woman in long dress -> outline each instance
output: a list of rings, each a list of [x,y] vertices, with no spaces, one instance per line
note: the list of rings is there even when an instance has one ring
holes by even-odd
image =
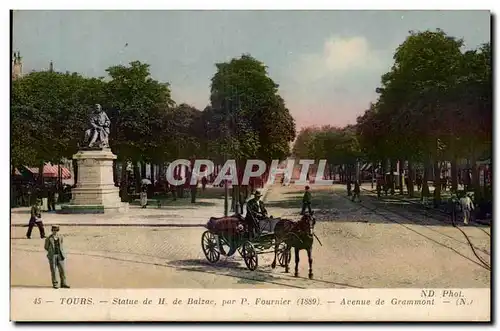
[[[146,208],[147,204],[147,194],[146,189],[147,188],[143,187],[142,192],[140,194],[140,203],[142,208]]]

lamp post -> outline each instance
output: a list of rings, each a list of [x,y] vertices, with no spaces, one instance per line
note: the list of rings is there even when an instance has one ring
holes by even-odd
[[[226,105],[225,108],[225,127],[226,145],[224,149],[224,160],[223,164],[225,165],[227,161],[228,152],[227,149],[228,148],[227,144],[229,136],[229,129],[228,122],[229,115],[228,106],[228,102],[227,98],[224,99]],[[228,186],[228,182],[225,178],[224,183],[224,216],[228,216]],[[223,175],[226,176],[225,172]]]

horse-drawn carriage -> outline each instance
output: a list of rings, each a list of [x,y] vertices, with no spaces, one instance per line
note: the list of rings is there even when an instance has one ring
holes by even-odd
[[[219,218],[211,217],[206,226],[207,230],[202,234],[201,243],[204,254],[209,262],[215,263],[219,260],[221,255],[230,257],[238,252],[243,259],[248,269],[252,271],[256,270],[258,266],[258,255],[269,253],[275,253],[272,269],[276,266],[276,261],[288,271],[291,255],[291,248],[295,247],[296,261],[295,272],[297,276],[298,249],[307,249],[310,267],[309,277],[312,277],[312,263],[311,254],[313,231],[315,220],[311,215],[305,214],[300,221],[296,222],[290,220],[272,217],[255,221],[255,236],[252,236],[243,217],[238,214]]]
[[[245,220],[241,215],[233,215],[226,217],[219,218],[211,217],[206,226],[207,230],[203,233],[201,242],[203,251],[208,261],[212,263],[216,263],[220,259],[220,255],[227,256],[231,256],[238,252],[244,260],[246,265],[249,270],[256,270],[258,266],[258,255],[266,253],[274,253],[274,248],[276,243],[276,239],[273,230],[280,218],[270,218],[263,220],[256,221],[256,232],[255,236],[251,236]],[[281,266],[285,266],[285,260],[286,248],[283,244],[278,251],[279,262]]]

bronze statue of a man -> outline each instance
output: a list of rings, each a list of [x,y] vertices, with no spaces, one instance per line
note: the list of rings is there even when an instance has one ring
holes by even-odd
[[[101,104],[96,104],[94,110],[89,119],[90,127],[85,133],[85,144],[90,148],[100,147],[101,148],[109,148],[109,141],[108,139],[110,131],[110,120],[106,113],[102,109]]]

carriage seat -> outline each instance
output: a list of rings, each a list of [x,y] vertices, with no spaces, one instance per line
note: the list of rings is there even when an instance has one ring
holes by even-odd
[[[215,231],[225,231],[229,230],[236,229],[237,225],[244,222],[244,218],[241,215],[235,214],[234,215],[221,217],[211,217],[207,223],[206,227],[210,230]]]

